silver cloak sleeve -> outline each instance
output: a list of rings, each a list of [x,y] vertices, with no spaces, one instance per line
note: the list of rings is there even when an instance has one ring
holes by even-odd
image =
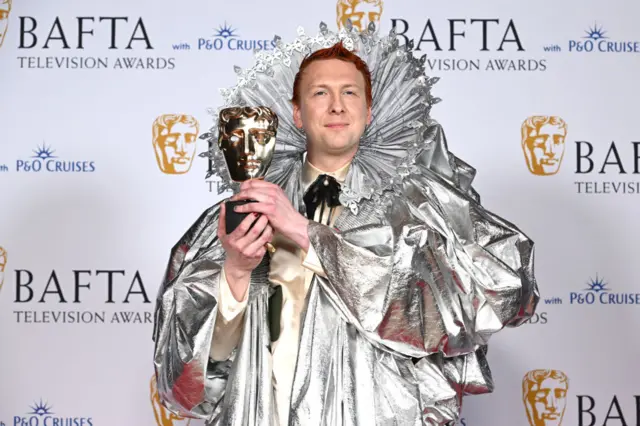
[[[473,170],[445,149],[441,152],[428,151],[418,158],[414,170],[403,179],[401,194],[394,194],[387,204],[387,213],[378,212],[378,220],[354,227],[348,220],[337,221],[335,229],[312,223],[309,228],[310,240],[328,277],[318,280],[345,319],[356,326],[372,344],[384,347],[402,356],[417,358],[428,357],[441,366],[443,372],[461,394],[489,393],[493,387],[486,357],[486,346],[491,335],[506,327],[518,326],[532,316],[540,299],[533,269],[533,242],[514,225],[483,208],[476,193],[470,186]],[[442,129],[435,125],[435,139],[446,146]]]
[[[217,300],[219,275],[224,259],[224,251],[218,241],[216,233],[220,205],[216,205],[205,212],[192,226],[172,249],[168,266],[157,298],[153,339],[155,343],[154,362],[160,400],[170,411],[193,417],[208,418],[222,402],[232,360],[213,362],[209,359],[210,344],[217,313]]]

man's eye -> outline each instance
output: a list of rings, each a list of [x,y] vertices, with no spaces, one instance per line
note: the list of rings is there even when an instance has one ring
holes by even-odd
[[[326,92],[324,91],[318,91],[313,94],[316,95],[316,96],[326,94]]]

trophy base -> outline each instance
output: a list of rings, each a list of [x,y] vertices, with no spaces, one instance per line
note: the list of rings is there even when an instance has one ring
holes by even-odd
[[[240,224],[250,213],[245,213],[237,212],[233,209],[238,206],[244,205],[248,203],[257,202],[254,200],[238,200],[236,201],[228,201],[225,203],[226,207],[225,211],[226,219],[225,223],[226,229],[226,233],[229,234],[233,232]]]

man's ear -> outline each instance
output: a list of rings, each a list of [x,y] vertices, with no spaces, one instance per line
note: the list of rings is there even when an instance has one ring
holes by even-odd
[[[367,125],[370,125],[372,118],[372,111],[371,106],[368,107],[367,120]]]
[[[303,128],[303,124],[301,116],[301,112],[300,107],[296,104],[298,103],[293,103],[293,114],[294,124],[295,124],[297,128],[301,129]]]

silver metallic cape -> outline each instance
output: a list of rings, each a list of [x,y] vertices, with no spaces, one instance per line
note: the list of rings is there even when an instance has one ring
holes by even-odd
[[[291,121],[290,92],[299,61],[305,54],[342,40],[348,48],[356,50],[371,66],[374,91],[374,123],[366,130],[344,186],[342,201],[346,206],[333,228],[312,222],[307,231],[328,278],[313,277],[302,322],[299,351],[292,392],[289,425],[452,425],[459,417],[463,395],[490,393],[494,387],[485,354],[490,336],[503,328],[518,326],[532,316],[540,299],[533,269],[533,242],[514,225],[484,209],[471,185],[475,170],[448,151],[443,130],[428,114],[436,100],[428,93],[435,80],[424,77],[424,58],[414,59],[409,48],[399,47],[394,34],[379,39],[372,28],[358,35],[352,28],[334,35],[322,24],[320,34],[312,39],[299,30],[299,37],[290,45],[280,42],[273,54],[259,54],[257,64],[248,71],[239,70],[239,85],[224,93],[227,105],[267,105],[280,116],[277,153],[266,179],[281,185],[296,208],[305,212],[299,180],[305,146],[304,137]],[[154,332],[154,362],[161,402],[173,412],[207,420],[208,425],[276,425],[267,316],[268,298],[272,291],[268,281],[269,255],[252,274],[248,304],[241,341],[227,361],[215,362],[209,356],[217,309],[219,275],[226,255],[216,235],[220,203],[206,210],[173,248],[157,301]],[[213,142],[209,155],[223,183],[233,188]],[[202,137],[215,141],[213,130]]]

